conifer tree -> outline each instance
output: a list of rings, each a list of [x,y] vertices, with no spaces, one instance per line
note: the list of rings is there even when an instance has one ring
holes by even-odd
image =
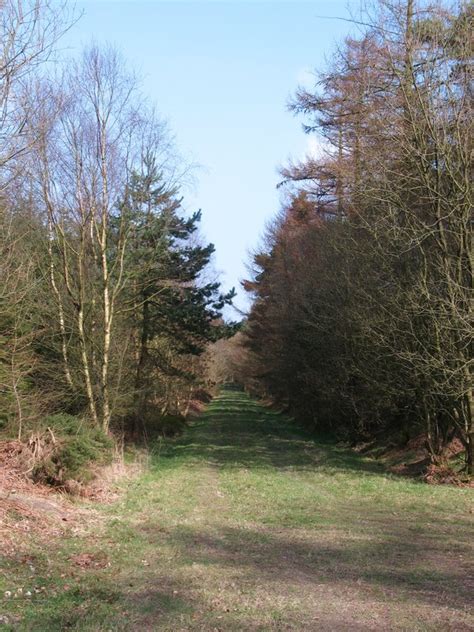
[[[201,245],[196,237],[201,216],[200,210],[186,219],[182,213],[182,199],[177,186],[168,183],[153,154],[149,153],[144,157],[142,172],[133,174],[120,209],[120,214],[127,213],[130,226],[130,235],[126,266],[129,277],[127,301],[135,323],[136,366],[134,378],[135,412],[141,416],[146,409],[156,369],[165,374],[179,376],[181,372],[169,356],[198,355],[204,350],[206,342],[220,336],[224,327],[216,325],[223,307],[231,301],[234,293],[220,294],[218,282],[202,282],[202,273],[208,265],[214,252],[213,244]],[[167,350],[164,358],[163,347]]]

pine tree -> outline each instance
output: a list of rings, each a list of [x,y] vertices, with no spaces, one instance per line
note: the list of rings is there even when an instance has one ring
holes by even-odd
[[[136,325],[136,366],[134,380],[135,404],[134,415],[143,416],[149,402],[150,391],[157,370],[164,374],[180,376],[180,369],[170,360],[170,356],[179,357],[186,354],[199,355],[204,349],[206,343],[221,336],[225,327],[217,325],[223,307],[232,301],[234,291],[221,295],[218,282],[201,283],[201,277],[214,252],[214,244],[201,245],[195,237],[201,218],[201,210],[186,218],[182,214],[182,198],[177,187],[169,184],[151,153],[144,157],[142,172],[133,175],[119,212],[128,214],[130,234],[126,268],[129,276],[127,301]],[[163,357],[163,347],[167,350],[166,358]]]

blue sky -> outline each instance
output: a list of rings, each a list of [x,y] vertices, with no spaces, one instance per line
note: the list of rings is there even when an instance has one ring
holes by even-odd
[[[93,40],[115,44],[130,64],[143,78],[143,89],[169,123],[182,152],[200,166],[196,174],[196,186],[185,192],[185,206],[190,211],[201,208],[203,212],[202,231],[205,238],[216,245],[215,267],[226,289],[235,286],[239,293],[236,304],[245,307],[247,303],[239,286],[239,280],[245,277],[249,253],[258,243],[266,223],[279,209],[278,167],[290,157],[302,157],[311,145],[301,129],[301,120],[294,118],[287,110],[287,101],[300,82],[307,82],[312,69],[323,66],[337,42],[349,32],[351,25],[344,21],[323,19],[317,16],[347,16],[360,5],[359,0],[281,1],[266,2],[258,0],[243,2],[227,0],[202,1],[120,0],[83,0],[76,3],[83,16],[67,37],[66,46],[75,49]]]

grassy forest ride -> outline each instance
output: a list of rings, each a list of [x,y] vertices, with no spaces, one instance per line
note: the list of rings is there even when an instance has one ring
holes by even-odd
[[[80,526],[71,528],[66,537],[52,537],[47,544],[25,536],[19,549],[3,558],[0,581],[3,603],[0,611],[4,630],[58,631],[63,630],[249,630],[473,630],[474,620],[468,611],[473,592],[468,563],[472,556],[472,489],[428,485],[387,474],[378,463],[331,444],[319,443],[282,415],[265,408],[238,391],[224,390],[179,438],[155,445],[147,472],[123,484],[120,498],[102,507],[81,505]]]

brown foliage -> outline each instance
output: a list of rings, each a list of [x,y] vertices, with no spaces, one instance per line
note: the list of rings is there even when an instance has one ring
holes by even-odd
[[[372,435],[384,428],[407,435],[425,432],[431,457],[435,462],[455,433],[465,448],[467,469],[472,473],[474,465],[474,427],[472,293],[473,279],[472,183],[469,175],[472,149],[471,38],[472,13],[466,4],[449,10],[441,1],[427,8],[415,0],[376,3],[376,16],[359,38],[347,38],[336,53],[329,69],[321,73],[314,91],[298,90],[291,108],[307,117],[307,133],[317,132],[327,142],[324,154],[284,168],[283,177],[291,195],[267,236],[263,249],[254,258],[254,276],[244,285],[256,297],[246,330],[247,344],[255,359],[261,391],[274,397],[306,421],[345,436]]]

